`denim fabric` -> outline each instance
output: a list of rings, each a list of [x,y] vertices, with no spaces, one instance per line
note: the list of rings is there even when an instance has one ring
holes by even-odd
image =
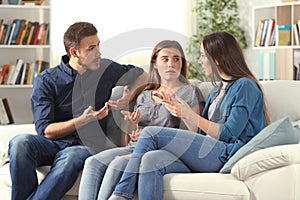
[[[61,150],[56,143],[40,135],[24,134],[19,134],[12,139],[9,144],[10,164],[10,170],[12,182],[12,200],[28,199],[37,200],[46,199],[57,200],[61,199],[64,195],[73,185],[76,180],[79,173],[83,169],[84,160],[92,154],[87,147],[80,145],[71,146]],[[37,178],[36,168],[42,165],[51,165],[51,169],[39,186]]]
[[[98,196],[98,200],[106,200],[111,196],[113,192],[115,187],[120,180],[123,173],[126,167],[129,160],[129,159],[122,157],[117,157],[113,160],[112,160],[107,169],[102,182],[99,192]]]
[[[183,130],[163,127],[146,127],[143,130],[135,149],[119,182],[114,191],[115,194],[129,198],[132,198],[137,185],[138,173],[144,173],[139,175],[139,197],[144,200],[151,199],[151,200],[162,199],[162,190],[163,186],[162,175],[166,173],[175,172],[218,172],[224,163],[220,161],[219,156],[227,146],[224,143],[215,139]],[[163,153],[163,157],[167,157],[167,160],[159,159],[161,155],[153,156],[146,156],[150,151],[161,149],[170,153]],[[152,187],[148,187],[149,184],[154,184]],[[171,153],[174,155],[172,159]],[[151,176],[153,177],[147,180]]]
[[[110,163],[115,159],[120,160],[116,158],[119,156],[126,155],[132,153],[133,149],[129,146],[124,147],[116,148],[106,150],[101,152],[86,159],[83,171],[79,189],[79,200],[93,200],[97,199],[98,194],[102,181],[109,185],[104,186],[105,188],[101,190],[102,196],[111,195],[107,193],[112,193],[113,189],[115,187],[109,186],[117,183],[113,182],[118,182],[125,168],[122,164],[120,165],[116,165],[116,169],[106,171],[107,169]],[[110,177],[110,180],[103,180],[103,178],[107,171],[109,174],[105,175]],[[111,175],[110,171],[114,171],[114,176],[110,176]],[[113,187],[109,189],[112,191],[107,191],[108,187]]]
[[[241,78],[228,83],[226,87],[224,96],[218,101],[213,115],[210,120],[219,124],[220,125],[219,134],[219,140],[229,144],[224,151],[221,156],[222,161],[225,162],[241,147],[245,144],[266,126],[266,122],[263,110],[264,110],[264,99],[261,91],[255,82],[248,78]],[[211,104],[219,93],[219,88],[213,88],[208,96],[202,115],[204,118],[208,119],[208,111]],[[201,134],[205,134],[202,130]]]

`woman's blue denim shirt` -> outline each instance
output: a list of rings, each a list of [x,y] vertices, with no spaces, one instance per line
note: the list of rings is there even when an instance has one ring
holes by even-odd
[[[219,134],[219,140],[227,144],[226,148],[220,157],[221,162],[225,162],[240,148],[263,129],[266,125],[266,122],[264,114],[264,101],[262,92],[254,81],[248,78],[241,78],[228,83],[226,87],[224,96],[218,101],[216,108],[210,120],[220,125]],[[208,111],[209,107],[218,94],[219,92],[219,87],[215,87],[209,94],[202,114],[208,120]],[[203,131],[200,132],[205,135]]]

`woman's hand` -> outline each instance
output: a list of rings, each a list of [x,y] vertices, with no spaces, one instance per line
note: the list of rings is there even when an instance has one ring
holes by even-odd
[[[193,112],[192,108],[188,105],[185,101],[178,97],[173,98],[171,95],[166,93],[162,91],[158,92],[159,91],[155,91],[154,93],[153,91],[153,95],[161,99],[162,103],[168,110],[173,116],[181,118],[188,118],[190,112]]]
[[[188,119],[190,115],[193,111],[192,109],[185,101],[178,97],[174,97],[176,98],[172,98],[165,100],[162,102],[163,104],[173,116],[185,119]]]

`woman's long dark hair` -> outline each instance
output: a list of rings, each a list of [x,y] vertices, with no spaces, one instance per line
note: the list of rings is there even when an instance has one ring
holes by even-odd
[[[235,81],[240,78],[245,77],[249,78],[255,82],[258,86],[262,92],[264,97],[263,89],[261,85],[251,71],[246,63],[242,50],[239,45],[235,38],[230,34],[226,32],[214,32],[214,33],[207,35],[203,38],[202,44],[206,54],[210,60],[212,68],[212,81],[214,84],[216,80],[221,80],[219,73],[220,71],[232,77],[232,80],[222,80],[224,81]],[[270,121],[267,113],[265,101],[264,103],[264,114],[266,119],[266,123],[269,125]]]

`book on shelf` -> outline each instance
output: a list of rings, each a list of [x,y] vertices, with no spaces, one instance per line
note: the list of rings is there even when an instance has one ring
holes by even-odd
[[[295,45],[299,45],[299,29],[298,24],[293,24],[293,31],[294,35]]]
[[[11,25],[11,28],[7,43],[5,44],[10,45],[11,44],[12,38],[14,34],[16,28],[16,24],[17,26],[15,19],[14,21]]]
[[[6,78],[4,82],[5,85],[8,85],[13,75],[14,70],[15,66],[16,65],[11,65],[13,64],[9,65],[8,73]]]
[[[259,42],[260,46],[265,46],[265,42],[268,28],[269,24],[269,19],[264,19],[263,22],[263,27],[262,31],[261,35],[262,33],[260,40],[260,44]]]
[[[3,84],[4,84],[5,80],[6,80],[9,68],[9,65],[7,64],[3,65],[0,67],[1,68],[0,81],[0,85]]]
[[[21,38],[24,28],[25,30],[26,25],[26,21],[25,19],[21,19],[19,28],[16,38],[17,39],[13,42],[11,43],[14,44],[19,45],[20,43]]]
[[[10,123],[5,107],[3,101],[3,100],[0,96],[0,120],[1,124],[4,124],[5,125]]]
[[[21,23],[21,19],[14,19],[13,22],[13,27],[14,25],[13,31],[12,31],[10,40],[8,44],[16,44],[16,41],[20,27]]]
[[[7,28],[7,24],[2,24],[1,31],[0,40],[0,44],[4,44],[4,40],[6,33]]]
[[[23,66],[21,78],[19,84],[22,84],[20,85],[26,84],[26,81],[28,73],[28,69],[29,63],[24,63]]]
[[[9,120],[9,124],[10,124],[14,123],[14,119],[9,105],[7,98],[3,98],[2,100],[5,108],[5,110]]]
[[[4,23],[3,19],[0,19],[0,44],[7,45],[41,45],[48,44],[49,40],[49,23],[40,23],[36,21],[28,21],[24,19],[14,19],[12,23]]]
[[[272,36],[272,34],[274,31],[275,23],[275,19],[268,19],[268,25],[265,39],[264,44],[264,46],[271,46],[273,45],[270,45],[270,41]]]
[[[6,24],[6,31],[3,43],[4,45],[8,44],[8,41],[11,31],[12,24]]]
[[[23,59],[17,59],[16,62],[12,76],[9,81],[9,84],[13,85],[17,83],[17,80],[20,75],[18,74],[21,74],[22,70],[21,71],[24,61]]]
[[[294,53],[294,80],[300,80],[300,50],[295,50]]]
[[[274,38],[275,40],[275,19],[269,18],[271,19],[262,19],[258,21],[257,29],[256,30],[254,46],[258,47],[259,46],[273,46],[275,45]],[[273,39],[274,41],[272,41]]]
[[[277,25],[278,37],[278,45],[281,46],[291,45],[291,26],[288,24],[279,24]]]
[[[263,52],[265,53],[260,52],[258,55],[258,80],[273,80],[275,79],[276,67],[276,63],[275,52]]]
[[[258,23],[257,30],[256,28],[255,42],[254,46],[258,47],[259,45],[260,47],[260,39],[262,34],[260,33],[262,33],[263,25],[263,20],[259,20]]]

